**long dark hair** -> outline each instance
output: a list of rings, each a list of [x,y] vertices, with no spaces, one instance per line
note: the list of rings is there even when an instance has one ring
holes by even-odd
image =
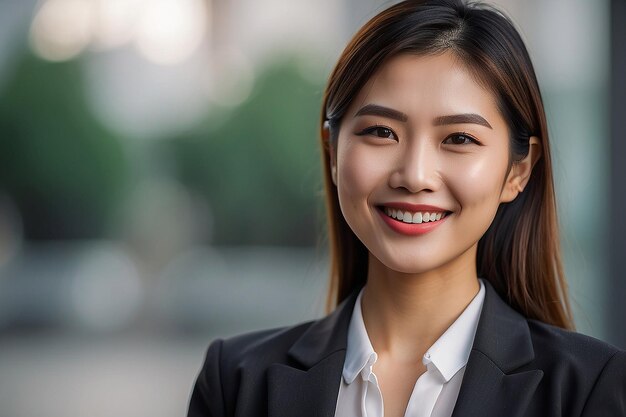
[[[337,192],[330,174],[330,153],[335,151],[341,120],[352,101],[377,69],[391,57],[400,54],[432,54],[451,52],[464,62],[479,82],[493,93],[510,132],[510,165],[528,155],[530,136],[537,136],[541,142],[542,156],[535,165],[524,192],[511,202],[501,204],[493,222],[478,244],[477,259],[477,274],[489,281],[511,306],[527,317],[565,328],[574,328],[561,259],[555,196],[546,118],[539,88],[531,61],[523,41],[510,20],[493,7],[478,3],[467,4],[461,0],[406,0],[390,7],[373,18],[361,28],[344,50],[330,76],[324,96],[320,126],[330,253],[330,279],[326,309],[331,310],[355,289],[364,285],[367,278],[368,251],[346,223],[339,206]]]

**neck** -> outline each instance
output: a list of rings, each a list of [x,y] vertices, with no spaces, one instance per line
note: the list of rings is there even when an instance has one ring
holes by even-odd
[[[459,316],[478,292],[479,285],[475,270],[475,262],[476,250],[473,248],[456,260],[447,265],[436,270],[417,274],[402,273],[388,268],[370,254],[368,265],[368,277],[362,298],[362,309],[364,322],[373,348],[378,354],[411,361],[418,360]]]

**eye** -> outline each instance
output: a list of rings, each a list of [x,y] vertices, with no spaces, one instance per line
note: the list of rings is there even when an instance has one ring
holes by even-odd
[[[361,136],[369,135],[381,138],[386,138],[390,139],[397,140],[397,136],[395,134],[391,129],[384,126],[377,125],[373,126],[367,128],[356,134],[356,135]]]
[[[480,144],[480,142],[471,136],[467,134],[463,133],[455,133],[448,136],[443,142],[443,144],[462,145],[476,144]]]

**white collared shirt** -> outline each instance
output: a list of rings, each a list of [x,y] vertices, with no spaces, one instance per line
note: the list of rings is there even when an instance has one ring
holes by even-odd
[[[478,293],[458,318],[425,353],[422,360],[427,369],[416,382],[406,408],[404,417],[450,417],[458,396],[466,365],[469,357],[485,295],[485,286],[480,279],[480,289]],[[375,375],[372,368],[378,357],[372,346],[364,324],[361,307],[362,289],[357,298],[349,326],[347,348],[342,377],[335,413],[335,417],[384,417],[383,398]]]

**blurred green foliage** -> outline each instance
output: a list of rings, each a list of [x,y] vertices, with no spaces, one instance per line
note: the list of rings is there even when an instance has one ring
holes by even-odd
[[[108,223],[128,180],[129,165],[123,151],[120,139],[103,127],[89,111],[84,95],[84,86],[79,62],[49,63],[25,53],[0,95],[0,190],[12,196],[22,216],[26,239],[94,238],[105,234]]]
[[[205,196],[210,205],[214,220],[212,244],[255,244],[314,245],[321,229],[322,200],[321,195],[320,157],[317,128],[321,104],[322,82],[316,84],[304,78],[294,60],[282,60],[267,69],[258,77],[250,99],[228,114],[212,113],[205,123],[192,133],[173,139],[169,144],[177,162],[179,179],[188,186]]]
[[[259,74],[249,100],[233,109],[213,107],[204,121],[187,133],[168,140],[146,144],[143,151],[156,151],[175,162],[177,180],[208,200],[213,222],[211,241],[206,243],[241,245],[314,245],[322,229],[323,208],[317,124],[321,102],[322,82],[314,83],[303,76],[296,60],[284,58]],[[7,193],[15,202],[21,212],[26,239],[96,238],[106,236],[111,226],[130,187],[131,162],[126,156],[123,145],[129,138],[120,138],[100,124],[90,110],[85,97],[80,60],[49,64],[26,52],[0,95],[0,193]]]

